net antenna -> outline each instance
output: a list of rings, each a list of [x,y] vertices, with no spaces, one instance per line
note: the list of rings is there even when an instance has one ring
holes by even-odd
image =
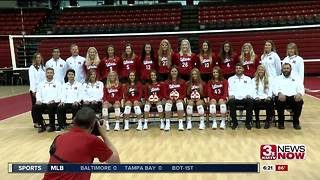
[[[24,9],[20,8],[21,24],[21,33],[23,37],[22,38],[23,47],[24,61],[24,66],[26,67],[27,65],[26,46],[25,36],[26,32],[24,28],[24,17],[23,10]]]

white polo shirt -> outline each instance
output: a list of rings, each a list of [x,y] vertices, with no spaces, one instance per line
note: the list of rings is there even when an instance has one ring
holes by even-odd
[[[253,97],[253,90],[252,81],[250,77],[243,75],[240,77],[239,77],[236,75],[232,76],[228,79],[229,88],[228,90],[229,96],[235,96],[235,99],[241,100],[245,98],[248,95],[252,97]]]
[[[82,84],[76,81],[74,81],[72,85],[70,82],[67,82],[62,85],[61,102],[65,103],[69,103],[80,102],[82,99]]]
[[[29,68],[28,72],[30,85],[30,91],[35,92],[37,92],[37,88],[40,82],[44,81],[46,78],[45,71],[45,67],[41,65],[37,70],[34,65],[31,65]]]
[[[67,66],[67,70],[69,69],[73,69],[75,72],[75,80],[81,83],[83,83],[84,82],[86,77],[84,69],[85,58],[79,55],[77,56],[72,56],[66,59]]]
[[[36,101],[39,101],[46,104],[52,100],[56,102],[56,103],[60,102],[61,94],[61,83],[58,81],[54,79],[49,82],[46,80],[43,81],[39,83],[37,90],[36,97]]]
[[[292,69],[291,74],[292,72],[295,76],[299,77],[303,84],[304,80],[304,61],[302,57],[295,55],[293,56],[288,56],[283,60],[282,65],[285,63],[289,63],[290,64]]]
[[[293,96],[299,93],[303,96],[305,92],[303,83],[302,82],[298,77],[293,74],[292,74],[287,78],[283,75],[281,75],[275,78],[274,93],[277,97],[280,92],[286,96]]]
[[[90,101],[88,102],[95,101],[102,101],[104,91],[103,93],[104,84],[100,81],[96,81],[94,84],[90,83],[86,83],[86,81],[83,85],[83,89],[82,98],[83,101]]]
[[[272,96],[272,85],[270,79],[267,80],[269,80],[269,84],[267,89],[265,91],[264,86],[264,78],[262,79],[259,78],[258,87],[258,89],[256,83],[256,78],[253,78],[252,81],[253,88],[254,92],[253,97],[254,99],[258,97],[259,98],[261,99],[265,99],[269,97],[271,98]]]
[[[273,78],[281,74],[281,62],[280,58],[277,53],[273,52],[268,53],[270,54],[263,54],[261,57],[261,64],[264,65],[269,76],[269,77]]]
[[[59,58],[58,60],[55,60],[52,58],[46,62],[46,68],[50,67],[54,69],[54,79],[58,81],[60,81],[61,84],[65,83],[64,79],[66,74],[67,69],[66,65],[67,66],[65,61],[63,59]]]

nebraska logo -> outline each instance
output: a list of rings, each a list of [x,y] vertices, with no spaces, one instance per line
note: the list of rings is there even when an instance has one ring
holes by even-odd
[[[279,159],[277,160],[286,159],[290,159],[301,160],[306,158],[306,146],[303,144],[268,144],[264,145],[261,145],[260,148],[260,158],[263,160],[274,160]]]

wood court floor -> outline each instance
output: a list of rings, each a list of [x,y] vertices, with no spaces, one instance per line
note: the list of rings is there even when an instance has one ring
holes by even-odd
[[[163,132],[158,129],[158,124],[154,125],[147,131],[137,132],[132,125],[130,131],[126,132],[122,130],[118,132],[109,131],[110,140],[114,143],[120,154],[121,161],[130,163],[139,162],[179,162],[183,163],[194,162],[258,162],[262,165],[269,164],[273,165],[280,164],[288,164],[289,168],[289,172],[265,172],[248,174],[240,173],[206,173],[172,174],[168,173],[156,174],[148,174],[144,173],[138,174],[127,173],[117,174],[111,174],[93,173],[91,178],[95,180],[102,179],[111,179],[115,180],[134,179],[151,180],[149,179],[164,180],[173,180],[177,179],[192,180],[196,179],[203,180],[210,180],[215,179],[226,180],[259,179],[263,180],[294,179],[315,180],[320,179],[320,127],[319,116],[320,100],[306,95],[304,95],[305,102],[301,120],[302,130],[298,131],[293,129],[291,123],[286,123],[286,130],[279,130],[273,126],[270,130],[259,129],[246,130],[243,124],[236,131],[229,128],[225,130],[213,130],[209,128],[202,131],[195,128],[190,131],[178,132],[175,124],[170,132]],[[32,127],[30,112],[25,113],[0,122],[0,179],[5,180],[21,179],[28,180],[40,179],[44,174],[8,174],[7,162],[47,162],[49,157],[48,149],[53,139],[58,133],[46,133],[38,134],[36,130]],[[307,155],[306,160],[291,160],[261,161],[259,155],[259,149],[261,144],[305,144],[307,147]]]

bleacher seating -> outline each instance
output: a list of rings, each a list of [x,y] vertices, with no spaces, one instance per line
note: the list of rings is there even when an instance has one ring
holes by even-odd
[[[179,28],[181,16],[181,4],[175,3],[174,4],[158,5],[153,5],[125,6],[109,7],[111,6],[88,8],[89,7],[79,8],[65,8],[60,18],[57,22],[54,29],[54,33],[59,34],[85,34],[89,33],[130,32],[141,32],[164,31],[169,31],[178,30]]]
[[[261,27],[278,26],[293,25],[312,24],[316,24],[320,22],[320,1],[312,0],[314,1],[296,1],[288,2],[256,4],[251,3],[245,4],[225,3],[199,3],[199,14],[198,12],[199,22],[198,20],[201,29],[219,29],[238,28]]]

